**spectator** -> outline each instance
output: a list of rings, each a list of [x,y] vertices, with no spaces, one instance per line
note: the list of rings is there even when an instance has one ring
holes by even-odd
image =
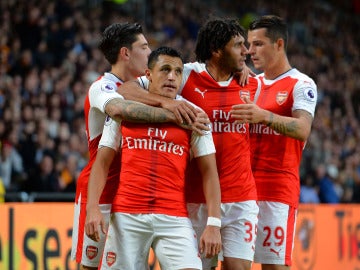
[[[42,157],[41,161],[36,168],[28,181],[27,186],[26,184],[25,190],[31,192],[54,192],[59,191],[59,181],[58,174],[55,170],[53,157],[47,154]]]
[[[2,183],[6,191],[18,191],[19,185],[21,179],[21,175],[23,172],[23,168],[22,159],[20,155],[13,145],[12,145],[10,141],[2,141],[0,147],[0,178],[2,179]]]
[[[307,174],[304,180],[302,181],[300,193],[300,202],[303,203],[320,203],[320,201],[317,187],[315,185],[313,176],[311,174]]]
[[[324,203],[332,203],[330,204],[339,203],[340,201],[340,195],[338,190],[337,190],[335,181],[338,176],[338,172],[337,168],[333,165],[329,165],[326,169],[324,165],[320,165],[318,168],[317,172],[317,176],[319,180],[319,197],[321,202]]]
[[[67,156],[64,163],[60,169],[60,173],[58,181],[58,191],[71,192],[75,192],[76,190],[76,180],[78,176],[79,172],[78,168],[77,167],[77,155],[72,153]]]

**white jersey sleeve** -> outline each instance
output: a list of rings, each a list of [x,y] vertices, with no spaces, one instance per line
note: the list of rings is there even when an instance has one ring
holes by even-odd
[[[192,132],[191,139],[191,145],[192,157],[196,158],[201,156],[205,156],[216,152],[214,142],[213,143],[212,133],[209,132],[203,135],[200,135],[195,132]]]
[[[97,81],[92,84],[89,90],[89,98],[90,106],[96,108],[102,112],[105,113],[105,107],[108,102],[113,99],[116,98],[125,99],[115,90],[117,90],[117,86],[115,82],[105,78],[102,79]]]
[[[302,77],[296,84],[294,88],[293,95],[294,102],[293,105],[292,110],[304,110],[308,112],[314,117],[315,110],[317,99],[317,87],[313,80],[306,76],[303,80]]]
[[[103,130],[101,138],[99,144],[99,148],[102,147],[108,147],[113,149],[117,152],[120,146],[121,137],[120,124],[120,123],[107,116],[105,121]]]

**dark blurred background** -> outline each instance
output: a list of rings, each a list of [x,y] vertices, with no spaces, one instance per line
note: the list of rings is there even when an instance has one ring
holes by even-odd
[[[304,151],[301,169],[301,202],[328,203],[355,203],[360,202],[360,57],[360,0],[328,1],[311,0],[293,1],[245,0],[241,1],[189,0],[127,0],[106,1],[96,0],[27,1],[17,0],[1,0],[0,8],[0,195],[6,191],[5,201],[73,201],[77,176],[87,161],[87,145],[83,112],[83,102],[90,84],[110,67],[97,48],[98,37],[107,25],[119,21],[140,22],[143,26],[145,34],[152,48],[162,45],[172,46],[181,51],[186,61],[193,61],[195,40],[199,27],[210,15],[236,17],[246,29],[251,20],[262,14],[274,14],[284,17],[289,25],[290,35],[288,53],[292,66],[307,74],[314,79],[318,87],[318,104],[311,134]]]

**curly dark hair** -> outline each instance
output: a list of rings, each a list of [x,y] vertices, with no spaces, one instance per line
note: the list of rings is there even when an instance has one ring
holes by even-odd
[[[138,39],[138,35],[143,34],[142,26],[137,23],[132,23],[126,22],[124,23],[116,23],[112,24],[105,29],[103,33],[100,41],[98,47],[102,52],[107,60],[111,65],[115,64],[117,61],[118,55],[120,48],[125,47],[131,49],[132,44]]]
[[[196,60],[200,62],[204,62],[211,58],[212,52],[215,52],[216,50],[223,49],[230,40],[235,36],[240,35],[246,38],[246,32],[237,19],[227,18],[219,18],[215,17],[209,19],[200,29],[198,33],[195,51],[196,56]]]

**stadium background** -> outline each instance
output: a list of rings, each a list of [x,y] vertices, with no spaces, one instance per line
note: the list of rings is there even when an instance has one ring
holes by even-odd
[[[330,1],[292,1],[280,0],[276,1],[182,0],[165,1],[155,0],[102,1],[98,0],[60,1],[38,0],[2,0],[0,4],[0,138],[1,144],[0,167],[0,195],[6,190],[4,197],[6,202],[72,202],[77,176],[87,160],[87,146],[83,118],[83,101],[90,83],[110,67],[95,46],[100,34],[106,26],[115,21],[137,21],[143,25],[145,34],[152,48],[162,45],[172,46],[180,50],[187,61],[194,60],[193,52],[197,31],[202,22],[210,15],[237,17],[245,27],[257,15],[273,13],[284,17],[290,25],[289,56],[292,65],[312,77],[317,82],[319,98],[311,135],[304,151],[301,173],[303,202],[307,202],[308,194],[317,195],[321,203],[340,203],[344,204],[318,205],[299,217],[309,220],[315,217],[337,225],[335,232],[330,233],[338,252],[331,259],[341,259],[346,246],[351,252],[345,256],[347,260],[356,263],[342,269],[359,269],[360,219],[356,217],[360,211],[354,203],[360,202],[360,130],[359,125],[360,111],[360,0]],[[27,219],[16,214],[22,211],[26,213],[39,212],[32,204],[26,204],[27,210],[21,210],[21,204],[0,205],[0,221],[3,225],[0,237],[0,269],[5,269],[14,243],[22,245],[23,238],[14,228],[6,227],[12,220],[27,225],[34,232],[42,237],[46,228],[57,228],[58,222],[48,217],[55,204],[48,204],[35,223],[43,218],[43,223],[34,226],[30,221],[37,213]],[[67,219],[65,224],[71,224],[72,214],[67,205],[60,204],[66,210],[53,213]],[[10,245],[11,235],[10,231],[20,238]],[[315,269],[308,264],[304,269]],[[332,211],[328,217],[323,212]],[[316,210],[325,207],[330,210]],[[324,222],[325,230],[330,228]],[[336,231],[341,237],[335,237]],[[52,269],[39,267],[34,269]]]

